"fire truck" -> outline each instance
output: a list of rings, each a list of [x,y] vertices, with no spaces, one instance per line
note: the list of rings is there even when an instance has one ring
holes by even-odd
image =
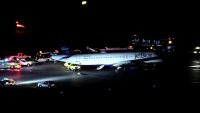
[[[0,69],[20,69],[21,67],[20,63],[15,61],[12,61],[0,60]]]

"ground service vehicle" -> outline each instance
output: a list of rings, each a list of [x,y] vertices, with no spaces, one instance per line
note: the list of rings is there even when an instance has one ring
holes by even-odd
[[[39,62],[44,62],[53,61],[53,58],[52,60],[50,52],[43,52],[45,53],[40,53],[36,55],[36,59],[35,60]]]
[[[21,67],[20,63],[19,63],[16,61],[10,61],[0,60],[0,68],[3,69],[20,69]]]
[[[64,66],[68,69],[74,71],[76,71],[80,69],[80,66],[75,64],[67,63],[65,63]]]
[[[16,60],[21,59],[25,59],[29,58],[30,60],[31,56],[30,55],[26,55],[23,53],[18,53],[17,55],[9,56],[9,60]]]
[[[28,67],[32,65],[32,61],[28,61],[24,59],[20,59],[19,62],[21,66],[28,66]]]
[[[50,88],[55,86],[55,82],[51,81],[46,81],[38,83],[38,85],[36,86],[43,88],[41,87],[46,88]]]

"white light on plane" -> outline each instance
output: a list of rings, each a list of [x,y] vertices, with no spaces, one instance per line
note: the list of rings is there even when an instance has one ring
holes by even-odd
[[[196,51],[192,52],[195,54],[198,52]]]
[[[200,49],[200,48],[198,45],[197,47],[194,48],[198,50]]]
[[[191,66],[188,67],[195,68],[200,68],[200,65],[193,65]]]

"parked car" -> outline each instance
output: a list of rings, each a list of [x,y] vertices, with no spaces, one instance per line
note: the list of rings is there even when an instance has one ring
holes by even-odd
[[[28,61],[24,59],[20,59],[19,62],[21,66],[28,66],[28,67],[32,65],[32,61]]]
[[[41,88],[43,87],[44,88],[51,88],[55,86],[55,82],[51,81],[43,81],[45,82],[41,82],[36,85]]]
[[[4,86],[11,86],[15,85],[15,80],[14,80],[10,78],[3,78],[1,81],[1,82],[3,85]]]

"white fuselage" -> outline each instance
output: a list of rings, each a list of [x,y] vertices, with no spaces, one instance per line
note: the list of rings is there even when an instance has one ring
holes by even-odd
[[[82,54],[74,55],[66,59],[66,62],[74,64],[83,65],[111,65],[123,62],[126,62],[135,60],[139,60],[143,59],[152,58],[158,56],[153,52],[125,52],[121,53],[102,53],[86,54]]]

